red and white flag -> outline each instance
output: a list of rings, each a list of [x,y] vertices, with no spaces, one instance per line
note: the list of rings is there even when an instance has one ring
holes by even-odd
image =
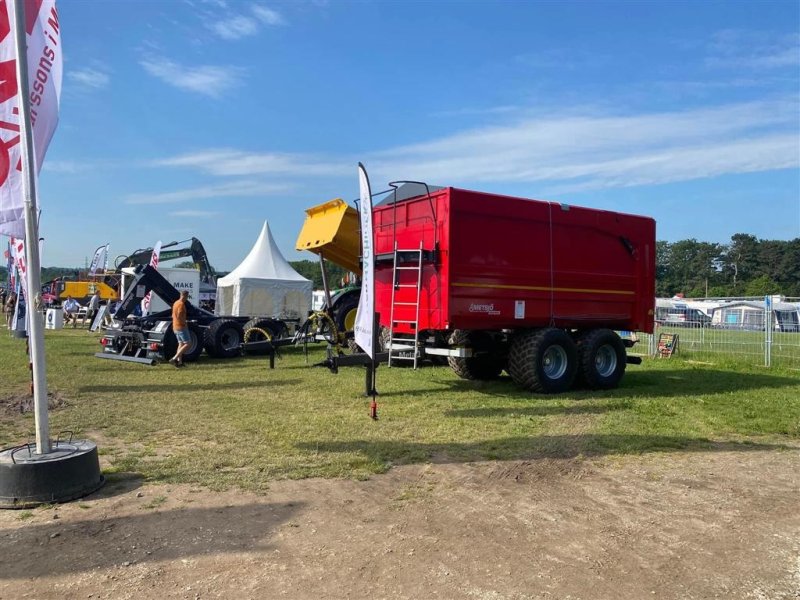
[[[57,125],[62,81],[62,55],[59,23],[55,0],[25,0],[29,86],[28,95],[31,111],[31,121],[36,165],[31,165],[37,175],[41,168],[47,148]],[[0,0],[0,233],[24,239],[25,231],[21,165],[19,88],[16,73],[16,52],[14,30],[14,0]]]
[[[157,270],[158,269],[159,259],[162,242],[159,240],[156,244],[153,250],[150,262],[150,266]],[[146,294],[141,303],[141,311],[143,316],[145,316],[149,313],[151,302],[152,291]]]

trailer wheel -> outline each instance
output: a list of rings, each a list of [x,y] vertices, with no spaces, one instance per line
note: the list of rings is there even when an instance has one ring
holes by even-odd
[[[611,389],[617,387],[625,372],[627,360],[624,344],[618,335],[614,331],[607,329],[599,329],[586,332],[578,340],[579,372],[578,377],[581,385],[591,389]]]
[[[253,318],[244,325],[243,331],[243,341],[251,342],[270,341],[275,338],[276,334],[273,321],[268,319]],[[269,354],[269,348],[246,349],[246,352],[251,355],[265,355]]]
[[[379,332],[378,339],[378,343],[379,353],[388,352],[390,342],[391,334],[390,329],[384,326],[381,326]]]
[[[192,362],[197,361],[203,350],[203,345],[201,342],[202,336],[200,330],[194,326],[189,326],[190,340],[190,345],[186,352],[182,355],[182,359],[186,362]],[[166,361],[176,354],[178,342],[171,323],[164,334],[162,345],[162,349]]]
[[[206,332],[205,337],[205,347],[206,351],[210,356],[218,358],[231,358],[240,354],[243,337],[243,331],[242,326],[239,322],[228,319],[217,319],[211,323]]]
[[[359,301],[359,297],[355,295],[350,295],[343,299],[340,305],[334,306],[334,320],[337,328],[340,333],[346,333],[354,330],[357,311]]]
[[[352,338],[347,338],[346,342],[346,346],[348,350],[349,354],[355,354],[364,353],[363,349],[356,343],[355,339],[351,337]]]
[[[457,346],[468,346],[481,354],[471,357],[448,357],[448,363],[452,370],[461,378],[471,380],[489,380],[498,378],[504,367],[503,359],[498,356],[498,349],[491,334],[484,331],[455,330],[449,339],[449,344]]]
[[[515,337],[510,348],[508,372],[516,383],[527,390],[540,393],[560,393],[569,389],[575,379],[578,365],[576,344],[564,330],[553,328],[521,332]]]

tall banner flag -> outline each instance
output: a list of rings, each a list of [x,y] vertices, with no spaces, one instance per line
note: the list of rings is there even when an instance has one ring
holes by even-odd
[[[162,242],[159,240],[156,244],[153,250],[150,262],[150,266],[158,270],[159,259]],[[152,291],[147,293],[141,302],[141,311],[143,316],[149,314]]]
[[[107,263],[107,259],[109,244],[105,244],[97,248],[94,254],[89,271],[89,275],[95,275],[101,268],[104,270]]]
[[[57,125],[62,81],[62,55],[59,23],[55,0],[25,0],[27,51],[29,84],[28,97],[30,107],[36,175],[41,168],[47,148]],[[12,0],[0,0],[0,234],[25,239],[23,179],[21,160],[19,88],[16,71],[16,52],[13,26],[14,4]]]
[[[355,329],[355,342],[374,360],[375,353],[373,345],[374,339],[373,331],[374,325],[374,267],[372,201],[369,180],[363,164],[359,163],[358,167],[360,192],[360,201],[359,205],[362,246],[362,266],[363,272],[359,304],[357,311]]]

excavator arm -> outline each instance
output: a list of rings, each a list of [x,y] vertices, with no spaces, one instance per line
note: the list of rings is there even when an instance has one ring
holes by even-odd
[[[204,247],[198,239],[193,237],[189,240],[177,241],[162,245],[159,257],[159,262],[166,262],[190,256],[195,266],[200,272],[200,278],[203,283],[216,285],[216,272],[210,263]],[[116,264],[116,270],[119,274],[123,268],[149,264],[153,253],[153,248],[144,248],[136,251],[130,255],[117,257]],[[189,246],[182,248],[174,248],[179,245],[189,242]]]

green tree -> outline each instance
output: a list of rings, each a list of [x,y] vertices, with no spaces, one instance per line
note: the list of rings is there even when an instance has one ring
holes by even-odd
[[[760,276],[747,282],[744,291],[744,295],[749,296],[763,296],[771,294],[777,294],[781,292],[777,283],[770,279],[768,275],[760,275]]]
[[[315,289],[323,289],[321,269],[318,261],[302,260],[300,261],[291,261],[290,264],[296,271],[304,277],[312,281]],[[341,287],[342,280],[348,272],[343,268],[326,260],[326,269],[328,276],[331,289],[335,289]]]
[[[800,296],[800,238],[796,238],[785,243],[786,247],[780,262],[779,273],[775,278],[780,283],[785,295],[790,296]]]
[[[723,267],[732,279],[733,290],[743,289],[743,283],[757,276],[759,260],[758,255],[758,240],[754,235],[741,233],[733,235],[725,253],[723,257]]]
[[[706,295],[706,289],[722,282],[721,268],[722,246],[716,243],[700,242],[695,239],[688,239],[673,243],[670,248],[670,259],[667,277],[667,291],[672,295],[678,292],[682,292],[688,296],[701,297]]]

